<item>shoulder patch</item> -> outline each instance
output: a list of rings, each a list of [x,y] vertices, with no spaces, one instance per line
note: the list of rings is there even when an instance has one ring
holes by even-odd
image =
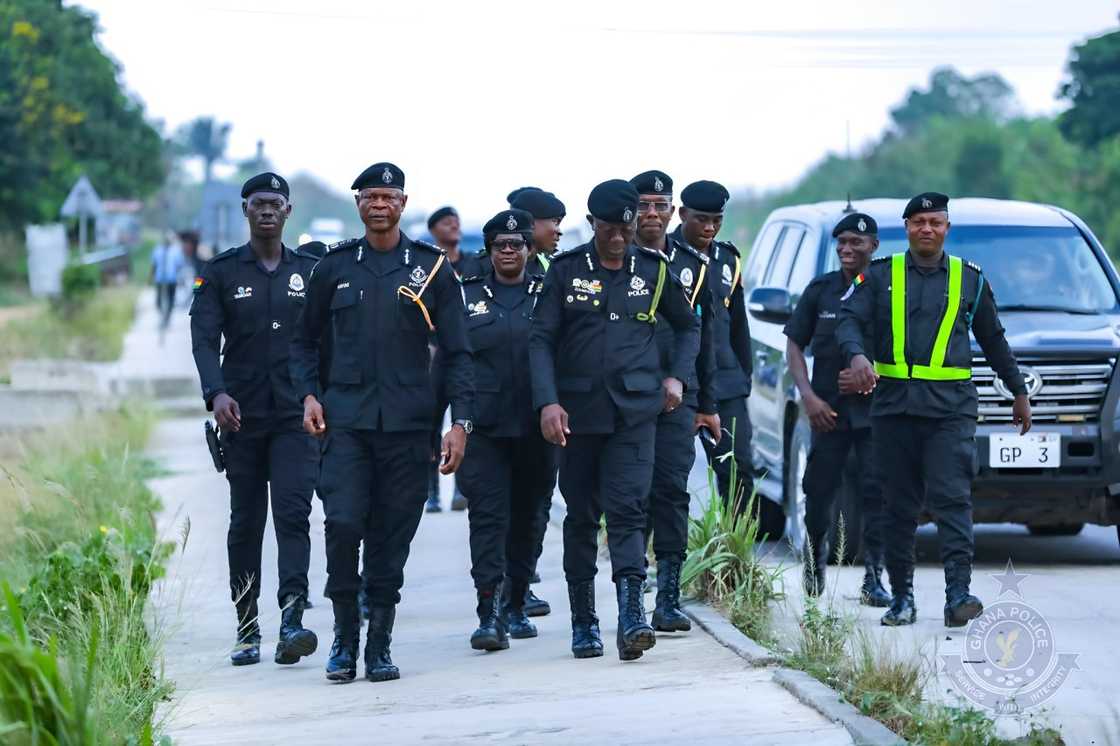
[[[421,240],[412,240],[413,245],[426,249],[437,254],[447,254],[444,250],[436,246]]]
[[[710,258],[706,255],[690,246],[685,242],[671,239],[673,246],[678,250],[683,251],[689,254],[705,265],[709,264]]]
[[[733,243],[725,241],[719,241],[715,243],[720,247],[726,249],[736,256],[741,258],[741,253],[737,247]]]
[[[360,243],[360,239],[355,238],[351,238],[330,244],[327,248],[327,252],[328,254],[354,248]]]
[[[649,256],[657,258],[667,263],[669,262],[668,256],[661,251],[647,248],[642,246],[638,246],[639,251]]]

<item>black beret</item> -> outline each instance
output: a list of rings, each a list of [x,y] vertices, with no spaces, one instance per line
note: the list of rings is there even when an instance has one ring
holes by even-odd
[[[529,212],[536,219],[564,218],[566,214],[565,205],[552,193],[537,189],[530,189],[522,192],[511,201],[511,207]]]
[[[685,207],[702,212],[711,213],[722,213],[725,205],[730,196],[726,188],[720,184],[712,181],[702,180],[688,184],[681,193],[681,201]]]
[[[870,216],[863,213],[856,212],[846,216],[837,223],[832,232],[832,237],[837,237],[841,232],[849,231],[866,235],[877,235],[878,231],[876,221]]]
[[[507,196],[507,202],[512,206],[513,202],[523,193],[535,191],[543,191],[539,187],[531,186],[522,186],[511,191]]]
[[[947,212],[949,197],[943,194],[935,192],[926,192],[913,197],[907,204],[904,210],[902,217],[906,219],[917,213],[926,212]]]
[[[530,213],[522,209],[511,208],[500,212],[490,219],[483,227],[483,232],[488,242],[495,235],[502,233],[521,233],[528,237],[532,233],[534,218]]]
[[[289,197],[289,185],[283,177],[271,172],[264,172],[248,179],[244,184],[241,190],[242,199],[248,198],[252,193],[265,192],[280,194],[286,198]]]
[[[657,170],[650,170],[633,177],[630,181],[640,195],[647,194],[672,196],[673,191],[673,181],[668,175],[661,171]]]
[[[587,204],[589,212],[594,218],[611,223],[630,223],[636,217],[639,195],[633,185],[626,181],[619,179],[612,179],[599,184],[590,193]]]
[[[460,217],[454,207],[450,206],[444,206],[431,213],[427,220],[427,227],[430,229],[437,223],[444,218],[449,216]]]
[[[396,188],[403,191],[405,183],[405,177],[403,171],[394,164],[386,162],[380,162],[372,165],[363,171],[352,183],[351,189],[358,190],[366,188]]]

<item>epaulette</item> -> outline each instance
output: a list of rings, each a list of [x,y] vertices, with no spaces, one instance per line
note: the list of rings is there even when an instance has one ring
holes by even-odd
[[[586,251],[586,246],[577,246],[555,252],[548,258],[550,262],[582,254]]]
[[[426,249],[433,252],[437,254],[446,254],[445,250],[421,240],[412,240],[412,243],[416,246]]]
[[[465,285],[469,283],[476,283],[480,282],[484,280],[484,275],[471,275],[473,276],[462,277],[460,280],[461,283]]]
[[[311,241],[297,247],[294,251],[296,255],[318,260],[326,253],[326,246],[323,242],[317,241]]]
[[[356,238],[351,238],[336,242],[327,246],[326,253],[329,254],[353,248],[360,243],[360,239]]]
[[[741,257],[741,253],[737,247],[733,243],[725,241],[716,241],[717,245],[721,248],[726,249],[738,257]]]
[[[891,261],[891,255],[886,255],[884,256],[877,257],[871,260],[870,264],[877,264]]]
[[[965,260],[964,264],[978,273],[982,275],[983,271],[979,265],[974,262],[969,260]]]
[[[677,249],[682,250],[688,253],[698,260],[703,264],[707,265],[710,261],[710,257],[687,244],[687,242],[671,239],[672,245]]]
[[[240,247],[232,247],[219,253],[212,257],[210,261],[212,263],[224,260],[236,255],[237,252]]]
[[[643,252],[648,255],[655,257],[667,263],[669,262],[668,256],[663,252],[659,250],[650,249],[643,246],[638,246],[639,251]]]

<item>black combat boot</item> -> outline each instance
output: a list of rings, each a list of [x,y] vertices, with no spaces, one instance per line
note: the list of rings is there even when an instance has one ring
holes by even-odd
[[[869,563],[865,567],[865,575],[860,593],[860,603],[864,605],[883,608],[889,606],[891,602],[891,597],[881,583],[881,568]]]
[[[690,631],[692,621],[680,610],[680,577],[682,562],[678,559],[666,559],[657,561],[657,588],[656,605],[652,617],[652,625],[655,630],[661,632]]]
[[[282,613],[279,637],[276,647],[274,661],[278,664],[286,665],[298,662],[300,658],[313,654],[317,648],[317,637],[313,631],[304,628],[302,624],[302,616],[306,601],[300,596],[289,596],[285,601]]]
[[[656,644],[656,636],[652,627],[646,622],[642,590],[642,578],[637,576],[626,576],[619,579],[616,584],[619,612],[618,626],[616,640],[620,660],[626,661],[640,658],[644,651],[651,649]]]
[[[881,626],[902,626],[914,624],[917,611],[913,594],[913,566],[904,568],[888,568],[888,574],[891,586],[892,598],[890,607],[881,619]]]
[[[230,654],[231,663],[235,666],[240,666],[256,664],[260,662],[260,646],[261,638],[258,620],[258,612],[256,599],[243,598],[235,603],[238,617],[237,641]]]
[[[376,682],[400,679],[399,669],[392,662],[390,652],[391,636],[395,619],[395,606],[371,606],[364,654],[367,680]]]
[[[489,587],[477,590],[477,605],[476,610],[479,621],[479,626],[472,634],[470,640],[471,647],[476,650],[493,651],[509,649],[509,641],[504,622],[499,611],[500,603],[498,587]]]
[[[517,580],[507,577],[503,586],[502,603],[502,619],[511,638],[518,639],[525,639],[537,637],[538,632],[535,626],[529,619],[524,610],[524,605],[529,583],[523,580]]]
[[[547,616],[551,611],[550,603],[536,596],[530,587],[525,593],[523,606],[526,616],[533,617]]]
[[[803,585],[806,596],[814,598],[819,596],[825,591],[826,571],[830,547],[826,536],[808,538],[803,553]]]
[[[426,512],[431,513],[437,513],[442,511],[440,500],[438,463],[433,461],[428,468],[428,496],[425,505]]]
[[[342,601],[332,600],[335,621],[334,626],[334,638],[326,666],[326,679],[343,683],[353,681],[356,676],[356,661],[358,652],[360,629],[359,609],[355,597]]]
[[[577,583],[569,583],[568,588],[571,612],[572,638],[571,650],[575,658],[587,658],[603,656],[603,646],[597,617],[595,611],[595,597],[594,580]]]
[[[978,617],[983,613],[983,604],[979,599],[969,593],[971,574],[971,565],[966,563],[962,563],[945,567],[946,593],[946,604],[944,610],[944,622],[946,627],[961,627],[966,625],[969,621]]]

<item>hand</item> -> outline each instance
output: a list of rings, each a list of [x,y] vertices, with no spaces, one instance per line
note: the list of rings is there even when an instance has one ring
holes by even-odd
[[[672,377],[666,377],[662,383],[662,387],[665,397],[664,412],[671,412],[681,405],[683,397],[683,385],[680,380]]]
[[[566,446],[566,435],[570,433],[568,422],[568,413],[558,404],[550,404],[541,409],[541,429],[542,435],[548,442],[562,447]]]
[[[1012,423],[1020,426],[1020,435],[1027,433],[1032,428],[1032,414],[1030,402],[1026,395],[1016,395],[1012,407]]]
[[[212,401],[213,409],[218,426],[222,430],[226,432],[239,432],[241,424],[241,415],[238,403],[230,396],[224,392],[216,395]]]
[[[440,473],[446,475],[452,474],[458,469],[462,462],[466,447],[467,439],[467,433],[462,425],[456,424],[443,436],[441,451],[441,464],[439,468]]]
[[[878,377],[871,363],[866,356],[861,354],[853,357],[851,361],[850,370],[857,393],[864,394],[869,394],[876,386]]]
[[[810,422],[812,430],[819,432],[830,432],[835,429],[837,414],[826,401],[814,394],[805,399],[805,410]]]
[[[324,413],[322,406],[315,396],[309,394],[304,400],[304,411],[303,426],[305,431],[315,437],[320,438],[324,436],[326,431],[326,427]]]
[[[698,431],[702,428],[706,428],[711,435],[715,444],[719,443],[722,432],[720,419],[718,414],[708,414],[696,413],[694,420],[694,431]]]
[[[846,395],[863,394],[868,393],[861,391],[857,388],[852,370],[849,368],[844,368],[839,372],[838,379],[838,387],[840,393]]]

